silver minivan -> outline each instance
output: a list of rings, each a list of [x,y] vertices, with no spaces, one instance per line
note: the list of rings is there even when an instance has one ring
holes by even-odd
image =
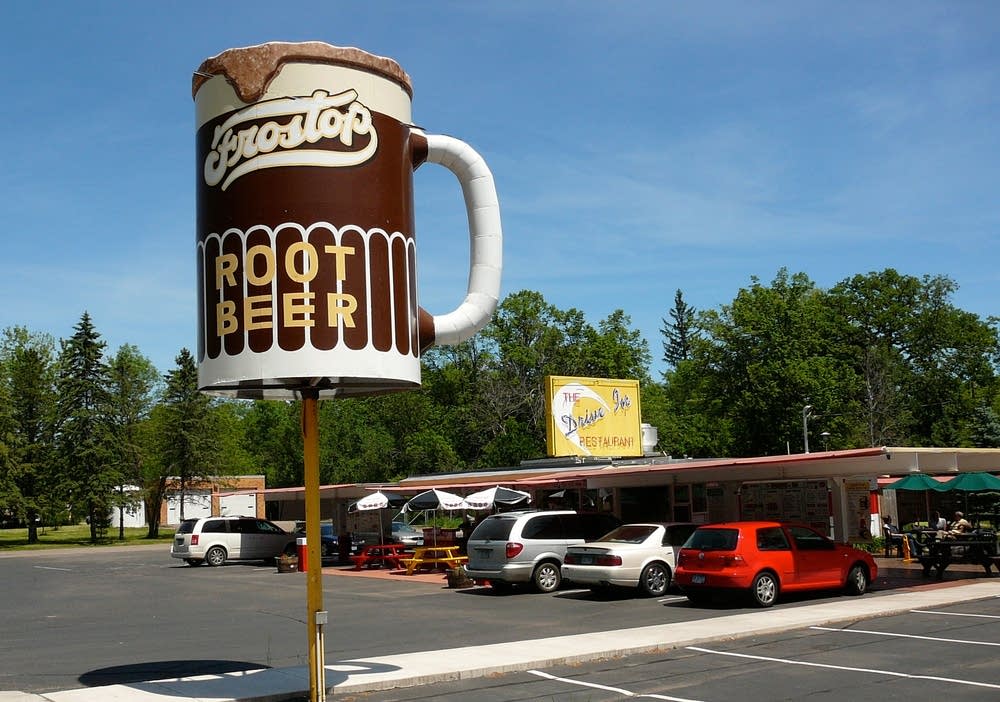
[[[610,514],[592,513],[579,513],[569,510],[555,511],[525,511],[501,513],[487,517],[476,526],[469,538],[467,546],[468,561],[466,570],[470,578],[487,581],[494,590],[509,590],[516,583],[531,583],[540,592],[552,592],[560,586],[562,561],[569,546],[595,540],[618,526],[622,522]]]

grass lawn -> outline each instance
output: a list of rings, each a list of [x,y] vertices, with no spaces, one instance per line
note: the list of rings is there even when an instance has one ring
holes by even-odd
[[[146,539],[148,531],[146,527],[125,529],[125,541],[118,541],[118,527],[108,528],[104,538],[96,544],[91,543],[89,524],[53,527],[39,527],[38,532],[38,543],[28,545],[28,528],[0,529],[0,553],[16,550],[26,550],[56,548],[168,543],[173,539],[174,528],[160,526],[158,539]]]

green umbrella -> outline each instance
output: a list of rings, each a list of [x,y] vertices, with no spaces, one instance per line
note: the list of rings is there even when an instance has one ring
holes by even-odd
[[[944,490],[943,484],[932,477],[922,473],[911,473],[906,476],[884,487],[883,489],[917,491],[925,491],[925,507],[927,514],[928,524],[930,524],[930,505],[929,490],[940,491]]]
[[[884,489],[917,491],[922,490],[933,490],[942,491],[946,489],[943,484],[936,480],[932,477],[922,473],[912,473],[899,480],[884,486]]]
[[[1000,491],[1000,479],[991,474],[982,472],[974,472],[970,473],[962,473],[942,485],[944,490],[958,490],[968,492],[993,491]]]

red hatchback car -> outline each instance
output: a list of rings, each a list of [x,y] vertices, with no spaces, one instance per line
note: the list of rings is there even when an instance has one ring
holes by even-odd
[[[686,541],[679,554],[675,575],[675,583],[693,603],[706,601],[713,593],[731,591],[748,592],[756,606],[771,607],[781,592],[843,588],[851,595],[862,595],[877,576],[877,566],[871,554],[847,545],[837,543],[808,526],[800,524],[762,521],[745,521],[700,526]]]

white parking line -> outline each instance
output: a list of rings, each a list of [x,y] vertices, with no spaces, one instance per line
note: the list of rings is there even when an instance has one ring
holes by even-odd
[[[615,693],[630,698],[645,698],[663,700],[671,702],[700,702],[700,701],[687,698],[672,697],[664,695],[652,694],[636,693],[620,688],[585,682],[578,680],[559,677],[537,670],[528,670],[527,673],[551,680]]]
[[[61,571],[68,572],[72,572],[73,569],[67,568],[52,567],[42,566],[37,566],[37,565],[32,568],[47,570]]]
[[[922,614],[942,615],[946,616],[967,617],[993,619],[1000,619],[1000,615],[973,614],[969,613],[944,612],[940,611],[922,610],[910,610],[911,613]]]
[[[986,642],[975,640],[967,640],[927,636],[908,634],[852,629],[834,628],[819,626],[812,626],[808,628],[815,630],[845,633],[856,633],[880,636],[903,638],[941,642],[966,644],[970,645],[993,646],[1000,646],[1000,643],[994,642]]]
[[[754,655],[723,651],[718,651],[697,647],[687,647],[687,649],[704,653],[733,657],[803,666],[864,673],[917,680],[928,680],[1000,690],[1000,684],[995,684],[933,676],[904,673],[892,671],[826,664]]]

